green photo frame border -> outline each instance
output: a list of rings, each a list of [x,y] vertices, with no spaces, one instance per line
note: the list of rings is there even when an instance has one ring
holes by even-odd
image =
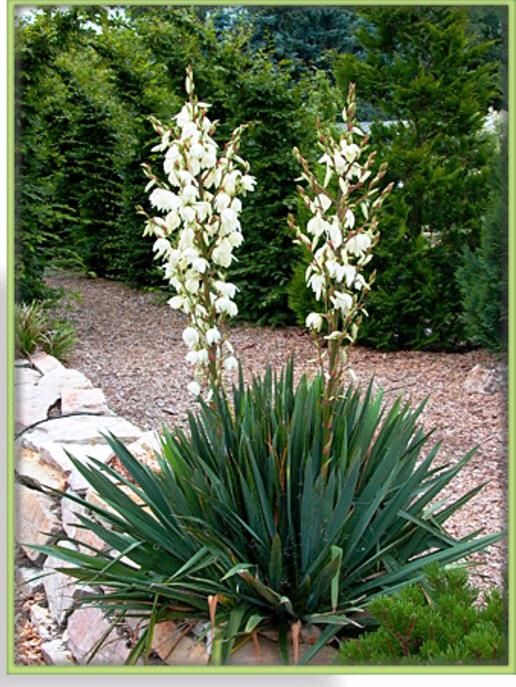
[[[15,521],[14,484],[14,236],[15,214],[15,127],[14,104],[15,63],[14,50],[14,21],[16,9],[22,7],[78,6],[178,5],[183,6],[207,5],[214,6],[270,5],[299,6],[358,6],[429,5],[506,7],[508,12],[509,55],[508,72],[513,78],[508,78],[509,162],[509,213],[508,307],[509,311],[508,355],[508,541],[514,540],[514,524],[516,520],[516,468],[513,462],[516,458],[516,372],[514,368],[516,337],[515,307],[516,295],[516,266],[515,262],[516,230],[514,195],[510,191],[516,187],[516,119],[514,110],[516,101],[516,3],[512,0],[361,0],[325,0],[314,2],[307,0],[227,0],[196,0],[192,2],[176,0],[122,0],[118,2],[102,0],[7,0],[7,64],[8,68],[7,89],[7,182],[8,186],[7,229],[7,432],[6,440],[7,454],[7,557],[7,674],[12,675],[121,675],[216,674],[291,675],[309,674],[330,675],[420,674],[441,675],[466,675],[477,674],[508,675],[516,673],[516,546],[508,546],[509,653],[507,665],[498,666],[423,666],[419,667],[381,666],[180,666],[25,666],[16,664],[14,660]]]

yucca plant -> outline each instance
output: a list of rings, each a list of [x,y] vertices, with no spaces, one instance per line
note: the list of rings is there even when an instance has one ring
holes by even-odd
[[[458,540],[444,531],[444,522],[482,488],[478,486],[446,506],[433,505],[435,498],[471,458],[473,450],[455,464],[433,467],[439,444],[427,449],[429,435],[416,425],[423,405],[413,411],[399,399],[389,410],[382,404],[382,395],[346,387],[335,401],[334,430],[328,459],[323,459],[322,376],[294,385],[291,362],[279,376],[268,370],[264,377],[245,386],[242,375],[230,398],[216,389],[211,402],[189,417],[189,433],[178,429],[163,434],[159,473],[141,465],[114,436],[108,439],[130,478],[93,459],[90,466],[73,462],[107,505],[105,509],[73,496],[73,500],[90,508],[91,516],[79,516],[82,524],[106,542],[106,548],[85,554],[57,545],[37,548],[76,566],[59,569],[86,584],[104,587],[104,593],[82,597],[81,603],[92,603],[115,612],[115,617],[145,617],[148,621],[130,661],[149,650],[154,624],[166,619],[212,619],[214,637],[212,662],[226,662],[236,639],[271,626],[278,629],[284,657],[289,629],[308,623],[321,625],[321,636],[300,661],[308,662],[327,641],[360,619],[360,614],[378,594],[390,593],[421,578],[429,562],[454,562],[497,541],[501,534],[478,537],[478,531]]]

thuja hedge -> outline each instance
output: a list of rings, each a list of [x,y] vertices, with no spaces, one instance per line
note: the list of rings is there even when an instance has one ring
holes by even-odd
[[[296,258],[287,224],[287,214],[294,208],[296,164],[291,152],[294,145],[310,148],[308,137],[319,109],[316,102],[322,75],[294,80],[292,63],[274,60],[265,50],[251,52],[252,28],[242,21],[221,37],[208,18],[202,20],[193,11],[176,8],[136,8],[114,17],[101,10],[77,8],[62,13],[47,9],[30,22],[20,22],[16,33],[20,76],[17,97],[20,126],[17,136],[21,151],[18,182],[21,191],[17,232],[19,238],[18,267],[19,299],[37,296],[44,267],[52,259],[64,259],[98,275],[116,278],[141,286],[159,286],[162,282],[147,241],[142,238],[143,226],[134,206],[144,204],[141,163],[150,159],[153,133],[147,117],[152,114],[165,121],[178,110],[186,65],[193,62],[200,91],[209,95],[212,119],[221,119],[220,140],[227,140],[228,132],[243,121],[249,123],[241,148],[260,183],[243,216],[246,238],[235,273],[240,288],[239,307],[245,319],[278,323],[293,318],[287,306],[287,287]],[[38,253],[33,256],[32,247],[38,245]]]

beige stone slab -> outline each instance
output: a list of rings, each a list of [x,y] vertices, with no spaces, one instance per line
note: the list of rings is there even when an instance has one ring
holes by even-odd
[[[71,652],[63,643],[59,638],[41,643],[41,653],[47,665],[67,665],[75,663]]]
[[[15,387],[30,385],[37,385],[39,382],[42,376],[39,372],[29,367],[21,367],[15,369],[14,380]]]
[[[87,546],[79,546],[80,551],[90,554],[93,553],[89,547],[102,550],[106,546],[105,542],[92,532],[82,527],[80,521],[77,517],[77,513],[82,516],[90,517],[91,515],[86,507],[64,496],[61,502],[62,524],[64,530],[69,537],[85,544]]]
[[[16,585],[22,589],[23,593],[32,592],[42,588],[43,584],[42,572],[41,568],[24,566],[16,567],[15,575]]]
[[[59,513],[57,509],[57,505],[53,499],[36,490],[23,485],[17,484],[15,488],[16,520],[16,539],[29,559],[34,562],[41,561],[46,557],[32,549],[27,545],[44,545],[50,543],[61,528]]]
[[[78,412],[86,412],[109,413],[110,411],[104,394],[100,388],[84,389],[79,389],[72,387],[63,387],[61,390],[61,410],[62,414]]]
[[[263,637],[259,635],[258,648],[252,638],[233,652],[228,661],[228,665],[282,665],[283,663],[279,649],[279,644]],[[324,646],[308,664],[311,665],[330,665],[334,663],[338,655],[338,651],[334,648],[329,646]],[[299,652],[300,658],[311,648],[305,644],[300,644]],[[293,650],[291,644],[288,648],[291,664],[293,664]]]
[[[47,487],[60,490],[64,490],[68,484],[67,475],[59,468],[43,461],[37,451],[22,448],[16,452],[15,467],[16,473],[22,481],[36,488]]]
[[[59,395],[48,389],[40,389],[38,385],[28,384],[24,384],[15,388],[15,431],[17,433],[33,424],[47,419],[50,407],[54,405],[59,398]]]
[[[167,621],[156,625],[153,636],[152,647],[165,662],[170,665],[204,665],[208,663],[209,657],[204,642],[200,641],[196,642],[191,638],[187,636],[182,636],[183,634],[172,621]]]
[[[159,436],[154,432],[149,431],[142,434],[142,436],[136,441],[128,445],[128,449],[137,460],[142,464],[148,467],[155,472],[159,472],[160,468],[155,454],[160,452],[161,446],[160,447]]]
[[[124,443],[129,444],[138,439],[141,434],[141,430],[130,422],[120,417],[100,415],[86,415],[82,416],[62,417],[55,418],[25,433],[21,439],[24,446],[38,450],[49,441],[60,444],[81,444],[90,446],[96,444],[107,444],[103,434],[112,433]]]
[[[62,363],[57,358],[42,351],[39,351],[29,356],[30,361],[35,368],[42,374],[45,375],[55,370],[63,370],[65,369]]]
[[[108,631],[111,624],[104,616],[102,611],[96,608],[84,607],[73,612],[68,620],[67,629],[69,647],[77,662],[81,664],[87,663],[89,655],[97,643]],[[123,665],[127,659],[130,649],[125,641],[120,637],[114,628],[108,635],[104,643],[91,661],[90,665]]]
[[[61,394],[63,389],[71,388],[80,389],[93,389],[93,383],[81,372],[74,369],[56,368],[43,375],[38,384],[39,387],[57,392]]]
[[[67,444],[61,445],[54,442],[43,442],[39,448],[39,454],[42,461],[57,468],[67,475],[70,488],[76,492],[81,492],[85,490],[90,486],[88,482],[73,464],[68,454],[82,463],[87,463],[89,458],[93,458],[107,464],[114,456],[113,452],[109,445],[105,444]]]
[[[46,573],[42,580],[47,600],[48,606],[54,620],[61,625],[74,604],[77,590],[77,581],[72,577],[63,573],[56,571],[56,568],[71,567],[75,567],[71,564],[53,556],[49,556],[45,561],[43,567],[43,572]],[[64,541],[59,544],[60,547],[77,551],[77,547],[70,542]]]
[[[30,617],[31,623],[43,640],[49,640],[55,637],[57,629],[50,612],[47,608],[37,604],[33,604],[30,609]]]

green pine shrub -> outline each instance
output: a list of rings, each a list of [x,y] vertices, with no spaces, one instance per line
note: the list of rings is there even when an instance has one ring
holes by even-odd
[[[347,627],[377,595],[392,592],[421,578],[430,562],[451,563],[498,540],[501,534],[454,539],[443,527],[447,519],[479,491],[479,486],[440,509],[428,508],[443,488],[457,475],[474,453],[470,452],[452,466],[433,466],[439,445],[427,449],[428,436],[416,424],[424,405],[413,411],[399,400],[389,408],[383,407],[382,396],[346,387],[334,403],[334,430],[329,444],[324,437],[323,377],[308,382],[304,377],[295,388],[291,362],[278,378],[270,371],[247,387],[241,377],[230,398],[216,389],[211,402],[189,417],[189,433],[177,429],[163,434],[158,473],[144,466],[113,436],[108,440],[129,476],[123,477],[111,467],[91,458],[90,465],[73,459],[74,464],[105,503],[105,508],[68,493],[61,495],[87,508],[91,515],[78,516],[82,526],[96,534],[107,546],[83,554],[62,546],[69,538],[62,534],[55,546],[34,547],[72,565],[58,568],[99,592],[82,596],[80,603],[97,605],[118,617],[140,617],[147,623],[130,661],[147,651],[155,622],[183,618],[208,620],[210,596],[217,597],[216,634],[213,662],[226,662],[236,638],[270,627],[278,629],[284,642],[290,625],[300,622],[321,625],[321,638],[302,659],[306,662],[330,639]]]
[[[482,604],[477,604],[479,591],[469,584],[466,572],[461,569],[443,569],[438,566],[431,566],[420,583],[407,586],[398,593],[388,596],[380,596],[369,604],[368,609],[374,620],[374,626],[359,638],[343,642],[340,649],[340,661],[347,665],[353,664],[402,665],[500,664],[507,662],[507,609],[502,597],[496,589],[486,594]]]

